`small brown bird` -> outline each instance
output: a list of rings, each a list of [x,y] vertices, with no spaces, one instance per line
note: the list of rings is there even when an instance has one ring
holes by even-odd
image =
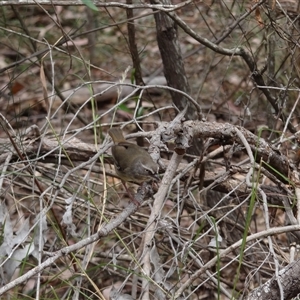
[[[156,174],[158,173],[159,168],[158,164],[154,162],[148,152],[139,146],[135,144],[127,142],[124,137],[122,130],[119,128],[111,128],[108,133],[112,137],[114,144],[112,147],[112,153],[114,160],[115,169],[117,174],[123,181],[128,182],[140,183],[152,180],[157,178]]]

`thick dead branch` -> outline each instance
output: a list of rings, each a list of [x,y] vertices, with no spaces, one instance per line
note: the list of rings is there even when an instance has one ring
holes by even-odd
[[[274,276],[273,278],[254,290],[244,299],[247,300],[275,300],[279,299],[279,294],[280,296],[278,285],[278,281],[279,279],[283,288],[284,296],[283,300],[287,300],[297,296],[300,292],[300,276],[299,278],[300,270],[300,259],[283,268],[277,278]]]
[[[258,137],[249,131],[242,127],[236,126],[242,133],[249,144],[258,164],[263,160],[263,166],[283,182],[286,182],[290,174],[290,171],[294,169],[293,164],[289,162],[288,158],[284,156],[275,148],[269,144],[263,139]],[[181,130],[185,136],[195,136],[203,138],[208,138],[210,137],[219,140],[221,145],[233,144],[234,142],[243,145],[237,135],[233,125],[228,123],[212,123],[208,122],[186,121],[184,125],[174,129],[175,134]]]
[[[54,158],[59,156],[64,157],[66,153],[68,158],[75,161],[87,161],[92,157],[97,154],[96,148],[92,145],[84,143],[76,138],[66,138],[63,142],[45,137],[41,139],[24,136],[20,141],[18,137],[16,141],[20,148],[27,157],[31,157],[37,159]],[[242,144],[236,133],[234,125],[227,123],[226,124],[196,121],[188,121],[181,124],[172,125],[171,130],[164,138],[170,139],[176,137],[180,132],[180,136],[185,136],[187,140],[191,141],[194,137],[205,138],[214,138],[222,145],[230,145],[234,143]],[[249,144],[258,163],[263,162],[263,166],[283,182],[287,182],[292,170],[294,169],[294,165],[290,162],[287,157],[283,155],[275,148],[270,145],[263,139],[258,137],[242,127],[238,127]],[[4,162],[10,152],[13,152],[12,160],[16,160],[17,155],[9,144],[9,140],[2,140],[3,149],[0,158],[0,163]],[[110,145],[106,145],[99,151],[103,154],[110,146]],[[149,131],[148,136],[152,135]]]

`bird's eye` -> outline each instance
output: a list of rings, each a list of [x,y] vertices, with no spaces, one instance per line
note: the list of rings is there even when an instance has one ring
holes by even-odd
[[[153,170],[149,169],[145,169],[148,174],[150,175],[154,175],[154,174]]]
[[[143,169],[143,171],[148,174],[151,175],[153,174],[151,173],[153,173],[151,169],[149,169],[144,165],[142,163]]]

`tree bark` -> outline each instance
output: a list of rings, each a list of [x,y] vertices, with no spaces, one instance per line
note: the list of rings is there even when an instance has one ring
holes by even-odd
[[[276,300],[280,299],[280,292],[278,282],[280,282],[283,290],[283,299],[285,300],[290,299],[297,296],[300,292],[300,259],[285,267],[280,273],[276,280],[276,276],[257,288],[248,295],[244,300]]]

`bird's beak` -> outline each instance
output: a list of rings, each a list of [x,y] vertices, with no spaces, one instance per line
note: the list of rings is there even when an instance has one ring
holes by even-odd
[[[159,178],[158,174],[154,174],[153,176],[152,174],[152,178],[156,181],[154,182],[159,182],[160,180],[160,176]]]

